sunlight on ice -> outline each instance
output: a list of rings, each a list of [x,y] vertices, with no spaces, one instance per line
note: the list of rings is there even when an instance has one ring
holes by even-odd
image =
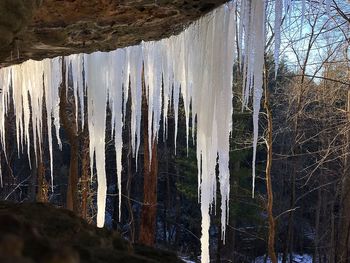
[[[54,126],[58,145],[62,147],[59,135],[60,124],[59,115],[59,89],[62,79],[62,60],[71,73],[77,128],[89,127],[91,175],[96,167],[97,178],[97,224],[100,228],[104,225],[107,188],[105,157],[106,107],[111,110],[112,135],[116,152],[117,180],[119,199],[119,219],[121,210],[122,132],[125,121],[127,100],[131,103],[131,145],[133,155],[137,160],[141,137],[142,75],[144,73],[145,92],[148,105],[148,139],[150,156],[153,142],[157,140],[162,119],[164,140],[167,136],[168,123],[167,118],[170,109],[174,109],[175,129],[175,152],[176,144],[180,95],[183,99],[186,123],[187,148],[189,144],[190,129],[196,145],[198,168],[198,190],[202,216],[202,262],[209,262],[209,239],[210,213],[216,209],[216,188],[218,179],[221,196],[221,227],[222,239],[225,240],[225,229],[229,214],[228,207],[230,189],[229,158],[229,141],[232,129],[232,92],[233,66],[235,62],[239,61],[244,73],[243,106],[246,107],[252,94],[253,100],[254,138],[253,143],[253,190],[255,173],[255,159],[258,136],[258,119],[262,94],[265,28],[265,0],[248,1],[231,2],[218,8],[191,25],[180,34],[159,41],[143,42],[136,46],[127,47],[110,52],[97,52],[90,54],[78,54],[69,56],[64,59],[58,58],[36,61],[32,60],[0,70],[0,79],[2,87],[0,111],[0,144],[5,150],[5,126],[4,121],[9,101],[9,88],[13,87],[13,102],[16,119],[16,140],[19,153],[26,149],[28,158],[31,158],[29,145],[33,145],[36,158],[42,151],[41,147],[43,140],[43,104],[47,113],[47,122],[51,177],[53,172],[52,133],[50,127]],[[276,0],[276,37],[275,58],[279,56],[280,26],[283,8],[283,0]],[[235,55],[236,43],[243,52]],[[236,17],[236,7],[240,10],[240,18]],[[84,109],[87,106],[87,123]],[[87,105],[83,100],[87,94]],[[30,135],[30,123],[33,128]],[[290,3],[285,0],[285,6]]]

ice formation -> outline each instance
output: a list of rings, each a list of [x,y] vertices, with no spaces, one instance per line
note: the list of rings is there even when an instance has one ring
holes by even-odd
[[[53,173],[52,133],[51,126],[55,127],[57,141],[61,148],[59,133],[60,126],[59,113],[59,89],[62,78],[62,62],[66,67],[66,82],[70,73],[75,105],[75,114],[77,131],[87,125],[89,130],[91,168],[92,176],[95,166],[97,175],[97,225],[101,228],[104,224],[107,187],[105,158],[106,107],[111,111],[112,136],[115,144],[120,217],[122,157],[122,131],[125,120],[127,100],[131,102],[131,144],[133,155],[137,160],[140,144],[142,91],[142,76],[144,76],[145,90],[148,106],[148,139],[150,147],[153,141],[158,140],[161,119],[163,118],[164,139],[166,139],[168,126],[167,116],[171,105],[174,110],[175,122],[175,150],[176,146],[179,100],[183,96],[186,122],[187,147],[189,139],[190,123],[192,127],[192,137],[196,139],[198,170],[198,187],[202,218],[202,262],[209,262],[209,236],[210,214],[216,204],[217,170],[221,197],[221,230],[223,240],[228,216],[229,188],[229,140],[232,127],[232,87],[233,65],[236,59],[235,44],[239,44],[241,65],[244,73],[243,106],[248,106],[249,96],[253,93],[254,147],[253,163],[254,165],[258,138],[258,120],[262,93],[265,33],[265,0],[247,0],[238,2],[231,2],[220,7],[191,25],[180,34],[160,41],[143,42],[139,45],[124,48],[106,53],[100,52],[72,55],[65,58],[46,59],[42,61],[29,61],[0,70],[0,78],[2,89],[0,96],[0,141],[2,149],[6,149],[5,140],[5,117],[10,99],[10,91],[12,87],[12,98],[16,120],[16,138],[19,153],[26,149],[29,159],[32,146],[36,157],[41,151],[43,129],[42,123],[43,105],[48,117],[47,121],[51,177]],[[275,57],[278,58],[280,38],[279,28],[281,21],[283,6],[282,0],[276,0],[276,38]],[[236,18],[236,8],[240,9],[240,16]],[[285,0],[285,6],[290,4],[291,0]],[[83,97],[87,96],[87,106]],[[87,108],[87,114],[83,111]]]
[[[256,1],[242,1],[243,5],[242,10],[244,10],[242,19],[243,23],[243,28],[245,28],[244,41],[244,60],[243,64],[244,70],[243,83],[243,107],[248,105],[250,94],[253,93],[253,162],[252,166],[253,170],[252,191],[254,197],[255,181],[255,166],[258,138],[258,132],[259,128],[258,124],[260,108],[260,103],[263,91],[263,74],[264,60],[265,38],[265,1],[261,0]],[[276,27],[279,27],[280,23],[276,22]],[[276,41],[277,45],[280,41]],[[278,46],[275,50],[279,50]]]

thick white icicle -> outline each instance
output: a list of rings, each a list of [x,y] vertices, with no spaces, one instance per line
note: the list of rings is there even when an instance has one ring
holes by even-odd
[[[51,88],[52,104],[52,110],[51,112],[53,116],[57,142],[59,146],[60,150],[62,150],[62,143],[60,137],[59,130],[60,132],[60,126],[59,107],[60,103],[59,88],[61,84],[62,80],[62,67],[60,58],[56,57],[51,60],[51,75],[49,79],[51,81],[51,85],[50,90]]]
[[[6,137],[5,139],[6,133],[5,118],[6,118],[8,106],[10,84],[11,78],[11,72],[10,68],[5,68],[0,71],[0,83],[1,87],[0,100],[0,145],[3,150],[5,157],[6,158],[7,158],[6,147]],[[3,180],[2,175],[1,160],[0,162],[0,186],[3,187]]]
[[[162,56],[161,58],[162,45],[161,47],[162,42],[156,42],[153,41],[149,42],[143,43],[144,49],[143,48],[144,64],[145,87],[148,95],[147,99],[148,107],[148,138],[149,152],[150,160],[152,157],[152,146],[154,141],[157,140],[161,115],[162,103]]]
[[[188,125],[190,104],[192,100],[192,120],[196,115],[197,123],[197,149],[198,175],[200,186],[200,197],[202,217],[202,262],[209,262],[209,234],[210,218],[209,213],[216,199],[216,177],[217,155],[219,168],[220,188],[222,195],[222,221],[225,226],[227,212],[226,207],[229,195],[229,171],[228,167],[229,155],[229,137],[231,128],[232,100],[232,79],[234,44],[234,18],[232,14],[233,4],[229,4],[221,7],[191,26],[178,36],[172,37],[168,40],[172,43],[174,64],[174,84],[173,95],[175,114],[175,122],[177,122],[178,94],[179,86],[184,100],[186,115],[186,125]]]
[[[170,40],[166,39],[162,41],[162,61],[163,83],[163,138],[164,142],[167,138],[168,130],[167,124],[168,126],[168,118],[167,120],[169,106],[171,95],[171,89],[173,82],[173,72],[171,55],[171,51]]]
[[[14,110],[16,121],[16,136],[17,142],[18,156],[19,158],[21,151],[23,154],[24,146],[24,140],[26,144],[29,141],[29,130],[26,128],[29,127],[29,120],[30,116],[29,111],[29,107],[23,108],[28,105],[27,100],[27,91],[23,92],[22,79],[22,73],[20,65],[16,65],[11,67],[11,72],[13,91],[13,98]],[[28,158],[30,158],[30,153],[28,149]],[[24,100],[23,95],[26,95],[25,99]],[[23,121],[26,120],[26,122]]]
[[[187,51],[189,48],[187,45],[192,42],[195,35],[192,28],[190,27],[174,39],[175,47],[174,59],[175,61],[174,75],[175,81],[179,82],[181,94],[183,99],[185,112],[186,132],[186,139],[187,151],[188,149],[189,125],[190,103],[191,100],[190,95],[191,95],[189,89],[190,89],[189,84],[188,73],[189,75],[188,61],[189,55]]]
[[[67,68],[68,70],[68,66],[71,66],[72,72],[73,91],[75,104],[75,114],[77,126],[76,127],[78,130],[79,126],[79,120],[78,122],[79,116],[79,112],[81,116],[82,129],[84,125],[84,93],[83,72],[83,54],[75,54],[66,58],[66,62]]]
[[[221,200],[221,237],[225,242],[225,234],[229,211],[230,178],[229,163],[229,148],[230,134],[232,131],[232,116],[233,112],[232,97],[232,91],[228,88],[219,91],[217,103],[219,120],[218,123],[218,135],[219,177]],[[224,29],[223,31],[227,33],[227,41],[223,41],[222,46],[222,59],[226,58],[225,62],[222,66],[222,71],[221,75],[224,76],[222,86],[227,87],[231,87],[233,81],[232,72],[235,56],[234,51],[235,35],[236,35],[234,22],[236,21],[236,16],[235,5],[228,5],[229,11],[224,14],[228,17],[224,19],[229,21],[223,25]],[[229,107],[231,111],[228,111]]]
[[[107,190],[107,181],[105,167],[105,133],[106,115],[107,95],[108,73],[109,70],[108,65],[108,53],[95,52],[89,55],[85,55],[86,71],[86,75],[88,98],[88,121],[90,145],[90,161],[93,167],[94,156],[96,161],[96,167],[98,187],[97,188],[97,227],[103,227],[105,220],[105,213]],[[93,169],[91,169],[92,175],[93,173]]]
[[[123,76],[125,61],[125,49],[120,49],[109,53],[111,54],[109,55],[108,78],[109,105],[111,109],[112,117],[112,134],[114,134],[114,139],[116,154],[117,178],[118,191],[119,203],[119,222],[121,218],[121,183],[122,161],[122,151],[123,143],[122,139],[123,117],[123,85]]]
[[[33,144],[36,160],[38,156],[38,150],[41,152],[42,138],[42,119],[43,85],[44,63],[40,61],[29,60],[20,65],[16,65],[12,67],[13,87],[13,99],[15,110],[16,119],[17,137],[18,149],[23,148],[23,137],[27,148],[28,159],[30,160],[30,135],[29,133],[30,121],[32,124]],[[39,144],[39,149],[37,148]]]

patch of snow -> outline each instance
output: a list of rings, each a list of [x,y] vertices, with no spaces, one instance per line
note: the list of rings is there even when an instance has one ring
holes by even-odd
[[[293,252],[293,263],[312,263],[312,256],[308,254],[304,254],[300,255],[301,254],[294,254]],[[252,263],[265,263],[265,255],[263,256],[261,256],[255,259]],[[282,254],[279,254],[278,257],[278,263],[282,263]],[[271,260],[268,258],[266,262],[269,263],[271,263]],[[289,260],[286,261],[289,262]]]

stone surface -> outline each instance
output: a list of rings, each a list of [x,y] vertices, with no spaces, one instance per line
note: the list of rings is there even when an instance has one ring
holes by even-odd
[[[201,16],[228,0],[87,0],[1,0],[0,5],[0,65],[4,66],[19,63],[30,58],[39,60],[44,58],[79,53],[88,53],[96,51],[107,51],[122,47],[137,44],[141,41],[156,40],[181,32],[188,24],[196,20]]]
[[[17,204],[4,202],[0,202],[0,263],[7,263],[109,263],[121,262],[136,263],[181,263],[182,261],[177,258],[176,255],[170,252],[149,248],[142,246],[133,246],[121,238],[118,233],[109,231],[105,229],[100,229],[87,223],[73,214],[72,212],[64,209],[60,209],[48,204],[32,203]]]

